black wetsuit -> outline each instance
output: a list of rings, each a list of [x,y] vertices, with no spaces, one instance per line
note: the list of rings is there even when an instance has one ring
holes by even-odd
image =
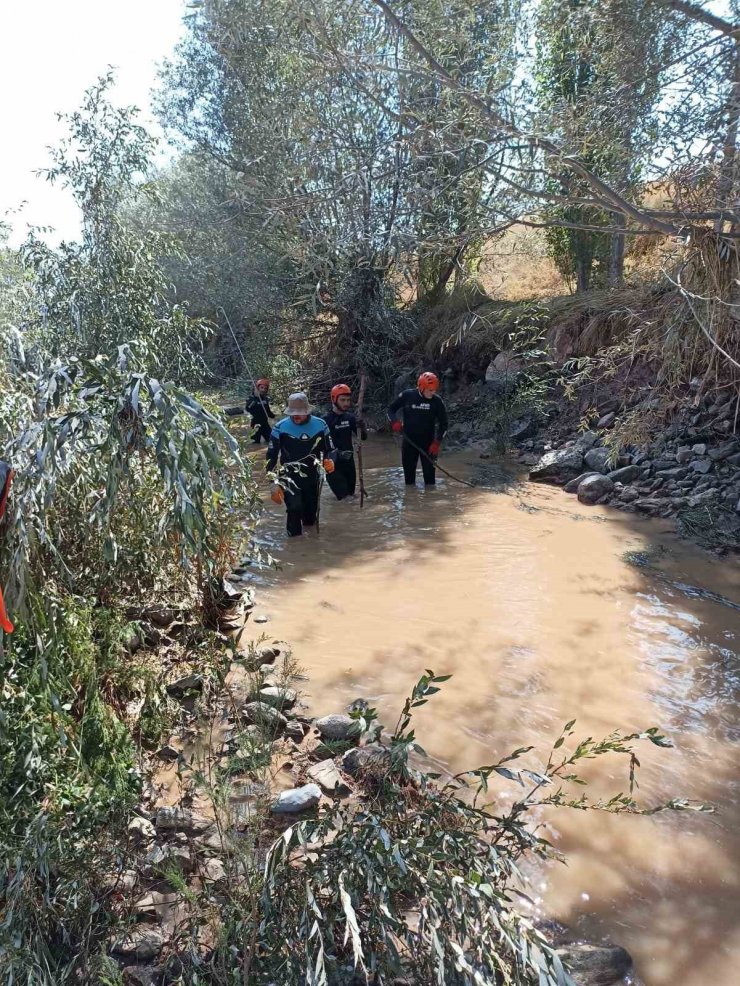
[[[335,459],[334,449],[328,426],[323,419],[310,415],[305,422],[297,424],[288,417],[281,420],[272,428],[267,453],[267,465],[269,470],[274,470],[279,460],[281,482],[284,488],[287,514],[287,531],[290,536],[301,535],[303,526],[313,526],[316,522],[320,489],[319,456]]]
[[[414,388],[403,392],[393,401],[388,410],[388,417],[392,422],[401,411],[403,423],[402,463],[406,485],[414,485],[418,461],[420,456],[417,445],[425,454],[433,441],[440,441],[445,435],[448,425],[447,411],[443,401],[436,393],[429,399],[423,396],[418,389]],[[435,470],[433,462],[425,455],[421,455],[421,464],[425,485],[435,485]]]
[[[337,452],[334,473],[327,476],[327,481],[336,498],[340,500],[355,493],[356,485],[356,471],[354,458],[353,439],[358,433],[358,422],[354,413],[331,410],[323,417],[329,428],[333,443]],[[363,441],[367,439],[367,432],[363,421],[359,421],[359,428],[360,434]]]
[[[268,419],[275,418],[275,414],[270,408],[268,395],[260,396],[254,395],[245,403],[245,411],[252,416],[251,425],[254,430],[252,436],[254,443],[259,444],[263,437],[265,442],[269,442],[271,427],[270,423]]]

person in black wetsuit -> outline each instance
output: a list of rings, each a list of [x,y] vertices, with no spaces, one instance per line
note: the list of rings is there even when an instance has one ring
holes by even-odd
[[[268,444],[269,443],[271,428],[269,420],[276,417],[269,404],[269,393],[270,381],[264,377],[256,381],[254,395],[245,403],[245,412],[251,415],[252,438],[254,444],[259,445],[262,438]]]
[[[354,497],[356,486],[356,470],[354,457],[353,438],[359,431],[362,441],[367,440],[367,432],[364,422],[358,419],[349,409],[351,402],[351,390],[346,384],[338,384],[332,388],[330,396],[333,409],[324,416],[330,431],[334,446],[337,451],[335,472],[328,476],[328,483],[337,500]]]
[[[284,412],[286,416],[273,427],[268,445],[266,467],[268,471],[275,471],[279,461],[279,480],[273,488],[271,499],[277,503],[285,503],[287,514],[287,532],[290,537],[301,535],[304,527],[310,527],[316,523],[320,491],[320,479],[319,468],[321,464],[329,476],[334,470],[335,453],[328,426],[323,419],[312,415],[307,397],[303,392],[290,395]]]
[[[438,395],[439,381],[436,375],[430,372],[424,372],[418,377],[417,388],[404,391],[393,401],[388,410],[388,416],[393,431],[404,435],[402,446],[402,463],[406,485],[414,486],[418,461],[420,457],[425,485],[434,485],[436,480],[434,462],[439,453],[441,442],[448,428],[448,419],[445,404]],[[403,421],[396,417],[400,411]],[[426,455],[420,455],[419,449],[423,450]]]

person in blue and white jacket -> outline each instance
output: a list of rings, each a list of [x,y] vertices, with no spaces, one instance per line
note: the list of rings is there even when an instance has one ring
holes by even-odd
[[[278,480],[273,489],[272,498],[275,503],[285,503],[287,514],[287,534],[292,537],[302,535],[304,527],[311,527],[316,523],[320,491],[320,466],[330,475],[334,470],[335,451],[327,423],[322,419],[311,414],[312,409],[304,392],[291,394],[283,413],[287,415],[272,428],[267,453],[267,470],[274,472],[278,466]]]

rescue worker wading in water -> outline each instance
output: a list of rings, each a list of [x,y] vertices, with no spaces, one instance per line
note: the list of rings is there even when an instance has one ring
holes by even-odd
[[[425,485],[434,485],[436,480],[434,462],[440,450],[441,442],[448,428],[448,419],[445,404],[438,395],[439,381],[435,373],[425,372],[418,377],[417,388],[404,391],[389,407],[388,416],[393,431],[404,435],[402,446],[402,463],[406,485],[414,486],[418,461],[420,457]],[[403,421],[395,418],[400,411]],[[427,454],[422,456],[415,446]]]
[[[265,378],[261,378],[256,381],[255,392],[251,398],[245,402],[245,412],[251,415],[252,438],[253,443],[259,445],[262,438],[267,443],[269,443],[271,428],[269,420],[276,417],[269,404],[269,393],[270,381]]]
[[[333,409],[325,415],[324,419],[328,425],[336,452],[336,467],[334,473],[328,476],[328,483],[337,500],[354,498],[356,486],[356,470],[354,456],[353,437],[359,433],[364,442],[368,437],[364,422],[360,420],[349,410],[351,403],[351,390],[346,384],[338,384],[332,388],[330,396]]]
[[[290,537],[301,535],[304,527],[311,527],[316,523],[320,490],[320,479],[319,468],[321,463],[328,476],[334,471],[334,450],[328,426],[322,418],[313,416],[306,394],[298,392],[290,395],[287,406],[283,412],[286,416],[273,427],[267,451],[267,470],[274,471],[280,461],[280,484],[274,486],[271,496],[274,503],[285,503],[287,514],[287,532]]]

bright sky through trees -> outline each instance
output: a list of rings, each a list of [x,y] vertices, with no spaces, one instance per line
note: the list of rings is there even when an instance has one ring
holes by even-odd
[[[181,32],[182,0],[128,0],[124,5],[114,0],[26,0],[22,3],[5,3],[0,18],[0,191],[0,217],[27,201],[22,213],[6,217],[14,228],[13,243],[23,238],[27,224],[53,226],[56,231],[51,240],[74,237],[78,230],[78,211],[68,195],[32,173],[49,164],[47,146],[56,142],[61,133],[55,112],[73,110],[80,104],[83,92],[112,65],[116,70],[115,101],[140,106],[145,120],[149,119],[149,93],[155,79],[157,64],[170,53]]]

